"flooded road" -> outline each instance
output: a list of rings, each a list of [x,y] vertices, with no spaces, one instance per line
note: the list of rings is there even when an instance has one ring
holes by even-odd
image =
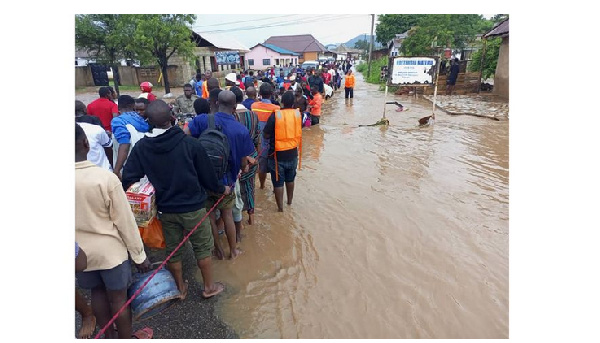
[[[382,117],[384,96],[375,86],[364,82],[361,74],[357,74],[354,104],[346,104],[341,90],[325,104],[321,124],[303,131],[302,169],[298,171],[293,205],[278,214],[270,181],[264,190],[257,189],[257,224],[245,227],[241,248],[245,253],[235,261],[214,261],[216,280],[224,281],[228,288],[219,301],[219,315],[243,338],[509,338],[509,190],[509,123],[467,116],[449,116],[438,110],[434,127],[417,128],[417,119],[431,114],[431,102],[406,96],[387,96],[404,104],[410,111],[397,113],[393,105],[386,107],[391,127],[356,127],[360,124],[373,124]]]
[[[278,214],[269,179],[265,190],[257,189],[257,223],[244,229],[243,255],[235,261],[214,261],[215,278],[226,283],[228,289],[218,300],[218,314],[243,338],[507,338],[509,334],[509,213],[508,206],[509,152],[509,122],[466,116],[451,116],[436,110],[437,121],[433,127],[417,128],[417,119],[431,114],[432,105],[428,100],[389,95],[387,101],[397,100],[410,110],[396,113],[394,104],[386,106],[390,127],[358,127],[359,124],[373,124],[383,116],[384,94],[357,74],[353,104],[344,102],[343,89],[325,104],[320,125],[303,130],[302,169],[298,171],[293,205]],[[98,98],[96,90],[75,95],[86,104]],[[137,97],[139,91],[122,92]],[[181,89],[174,89],[175,96],[182,94]]]

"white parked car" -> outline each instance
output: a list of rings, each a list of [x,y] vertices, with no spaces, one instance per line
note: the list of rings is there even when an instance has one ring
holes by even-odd
[[[306,70],[309,68],[315,68],[315,69],[319,66],[319,62],[318,61],[310,60],[302,63],[301,68],[305,70]]]

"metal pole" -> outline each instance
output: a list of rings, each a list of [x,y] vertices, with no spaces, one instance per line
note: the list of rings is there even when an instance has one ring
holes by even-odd
[[[386,117],[385,112],[386,114],[386,109],[385,104],[386,104],[388,89],[388,85],[386,81],[385,91],[384,100],[384,101],[383,118],[385,119]]]
[[[368,66],[368,78],[370,77],[371,67],[371,60],[374,37],[373,38],[374,22],[375,15],[373,14],[372,13],[372,18],[371,37],[371,41],[369,49]],[[385,118],[385,115],[384,116]]]
[[[436,78],[434,92],[433,103],[432,114],[434,121],[435,119],[435,115],[436,101],[438,85],[439,73],[440,67],[440,63],[441,57],[439,60],[438,58],[436,69]]]
[[[486,51],[487,39],[485,39],[484,42],[483,53],[482,51],[480,62],[480,71],[478,83],[477,94],[480,94],[481,85],[482,71],[483,73],[484,63],[485,59],[484,59]]]

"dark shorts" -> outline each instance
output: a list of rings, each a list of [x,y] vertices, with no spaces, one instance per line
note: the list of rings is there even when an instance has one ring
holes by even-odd
[[[206,209],[201,209],[196,211],[184,213],[160,213],[159,218],[162,224],[166,247],[166,251],[167,257],[176,248],[183,239],[202,219],[206,213]],[[214,241],[208,216],[190,237],[189,240],[192,246],[196,259],[199,260],[211,256]],[[181,261],[182,251],[180,248],[169,261],[172,262],[177,262]]]
[[[76,273],[77,281],[80,287],[86,289],[91,289],[99,287],[112,291],[127,289],[131,283],[132,279],[131,275],[132,273],[130,261],[128,260],[111,269],[105,270],[85,271]]]
[[[276,181],[275,165],[275,159],[269,159],[268,161],[271,178],[274,187],[283,187],[284,182],[294,182],[296,175],[296,170],[298,162],[298,158],[297,157],[292,160],[286,161],[278,161],[278,174],[280,180]]]
[[[456,83],[456,79],[448,79],[446,82],[447,85],[455,85]]]
[[[311,126],[314,125],[315,125],[319,124],[319,120],[320,116],[316,116],[311,114],[310,117],[311,122]]]
[[[261,173],[268,173],[269,171],[268,164],[267,159],[268,161],[268,158],[263,156],[259,156],[258,159],[258,172]]]
[[[235,205],[236,197],[233,188],[231,194],[225,196],[221,202],[217,205],[216,209],[232,209]],[[212,208],[217,201],[221,198],[222,194],[216,194],[212,192],[208,191],[208,195],[207,199],[205,203],[205,208],[208,212]]]

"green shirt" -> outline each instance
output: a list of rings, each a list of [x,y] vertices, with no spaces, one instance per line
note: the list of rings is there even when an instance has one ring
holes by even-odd
[[[197,95],[192,94],[190,99],[186,98],[185,95],[181,95],[178,97],[176,99],[175,105],[175,109],[176,113],[195,113],[195,111],[193,105],[194,101],[199,98]]]

